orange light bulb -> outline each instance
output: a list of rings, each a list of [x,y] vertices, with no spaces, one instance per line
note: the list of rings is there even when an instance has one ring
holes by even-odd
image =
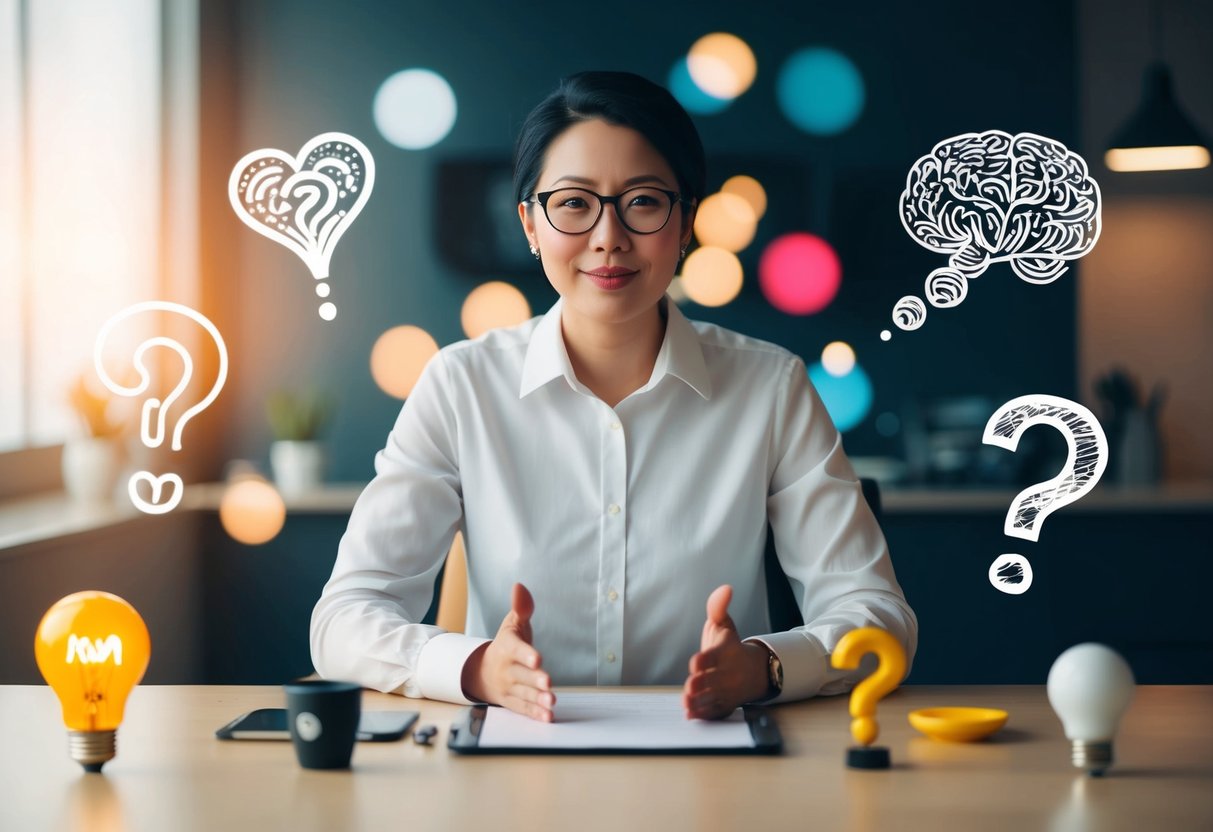
[[[36,661],[43,676],[60,700],[64,722],[69,732],[70,755],[88,771],[99,772],[103,764],[115,756],[116,731],[123,718],[126,701],[131,691],[142,679],[150,658],[150,638],[146,625],[132,606],[120,597],[100,591],[85,591],[70,595],[56,602],[44,615],[35,638]]]

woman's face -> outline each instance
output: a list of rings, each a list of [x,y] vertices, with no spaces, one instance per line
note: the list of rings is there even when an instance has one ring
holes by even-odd
[[[689,242],[694,214],[684,220],[681,206],[677,204],[663,229],[646,235],[629,231],[621,222],[615,205],[606,205],[590,230],[580,234],[568,234],[555,230],[538,204],[519,205],[519,213],[527,238],[539,250],[546,277],[563,299],[567,311],[603,323],[625,323],[651,312],[667,289],[677,267],[680,249]],[[557,137],[550,145],[534,192],[552,191],[565,187],[583,188],[605,196],[615,195],[641,184],[678,192],[678,182],[665,158],[636,130],[595,119],[576,123]],[[614,270],[617,274],[608,276],[606,269]]]

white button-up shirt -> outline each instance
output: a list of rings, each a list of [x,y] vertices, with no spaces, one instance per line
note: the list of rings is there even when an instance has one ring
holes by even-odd
[[[563,342],[559,301],[545,316],[444,348],[429,362],[375,461],[376,475],[359,497],[311,624],[311,652],[318,673],[380,690],[463,703],[461,670],[469,654],[495,634],[510,607],[511,586],[520,580],[534,596],[533,640],[555,685],[682,685],[699,646],[707,596],[725,582],[735,590],[729,611],[742,637],[758,638],[777,654],[785,671],[781,701],[847,690],[858,676],[830,669],[829,652],[847,630],[870,625],[888,629],[914,657],[918,624],[895,579],[885,541],[801,359],[781,347],[687,318],[670,302],[666,332],[649,382],[611,408],[577,380]],[[469,583],[466,635],[419,623],[432,602],[436,579],[457,528],[464,533]],[[768,524],[807,625],[787,632],[770,633],[763,558]]]

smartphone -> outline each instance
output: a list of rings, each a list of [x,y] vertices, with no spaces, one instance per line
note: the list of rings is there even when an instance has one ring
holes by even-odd
[[[287,724],[287,710],[279,708],[262,708],[243,714],[217,730],[216,735],[219,739],[232,740],[290,740],[290,735]],[[404,736],[408,728],[418,719],[419,713],[415,711],[368,711],[361,714],[356,739],[363,741],[382,742],[399,740]]]

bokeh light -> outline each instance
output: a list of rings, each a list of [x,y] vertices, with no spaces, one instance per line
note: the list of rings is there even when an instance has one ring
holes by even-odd
[[[688,299],[682,280],[681,276],[675,276],[671,281],[666,293],[676,304],[681,305],[685,303]]]
[[[684,263],[681,275],[681,288],[690,300],[703,306],[714,307],[722,306],[733,300],[741,290],[743,279],[743,269],[736,255],[726,249],[710,246],[702,246],[691,253]]]
[[[742,196],[732,193],[718,192],[705,197],[697,210],[694,225],[694,232],[701,245],[719,247],[735,253],[740,251],[751,243],[757,230],[757,218],[751,204]]]
[[[767,205],[767,197],[764,187],[754,178],[747,175],[736,175],[725,181],[721,188],[721,192],[737,194],[746,200],[752,207],[756,220],[760,220],[765,213]]]
[[[691,76],[687,64],[687,56],[682,56],[672,67],[669,74],[667,84],[670,91],[682,106],[691,114],[704,115],[716,114],[726,109],[731,103],[733,99],[713,97],[700,89]]]
[[[716,98],[733,99],[744,93],[753,83],[757,70],[756,60],[753,51],[743,40],[733,34],[718,32],[703,36],[694,43],[687,55],[688,72],[696,85],[707,94]]]
[[[402,325],[388,330],[378,338],[372,350],[370,361],[372,376],[377,384],[385,393],[404,400],[411,392],[427,363],[439,350],[438,344],[428,332],[416,326]]]
[[[501,281],[493,281],[481,285],[472,290],[464,301],[461,312],[461,323],[464,332],[469,339],[473,339],[492,329],[517,325],[529,320],[532,316],[530,305],[519,289],[512,285]]]
[[[888,438],[895,436],[900,431],[901,425],[900,418],[894,413],[890,411],[884,411],[877,416],[875,422],[875,426],[879,435]]]
[[[855,365],[856,361],[855,353],[852,347],[843,341],[835,341],[827,345],[822,351],[821,362],[825,370],[833,376],[840,377],[847,375]]]
[[[260,478],[247,478],[235,482],[226,488],[220,502],[219,515],[222,526],[233,539],[248,545],[264,544],[278,535],[284,525],[286,513],[284,501],[273,485]]]
[[[811,381],[821,398],[831,418],[840,432],[845,432],[859,425],[867,416],[873,401],[873,390],[869,377],[857,362],[850,372],[840,377],[832,375],[818,362],[809,367],[808,374]]]
[[[819,237],[803,232],[793,232],[778,237],[769,244],[761,256],[758,268],[760,289],[771,304],[785,313],[796,315],[815,314],[830,304],[836,295],[841,282],[841,264],[832,247]]]
[[[399,147],[412,150],[428,148],[440,141],[450,132],[456,119],[457,107],[453,90],[443,77],[428,69],[415,68],[400,71],[390,76],[381,84],[374,97],[373,116],[376,126],[385,139]]]
[[[835,50],[827,48],[807,48],[794,53],[781,68],[777,81],[777,100],[784,115],[798,128],[815,135],[832,135],[847,129],[856,121],[862,111],[865,101],[865,89],[862,77],[855,65],[844,55]]]

